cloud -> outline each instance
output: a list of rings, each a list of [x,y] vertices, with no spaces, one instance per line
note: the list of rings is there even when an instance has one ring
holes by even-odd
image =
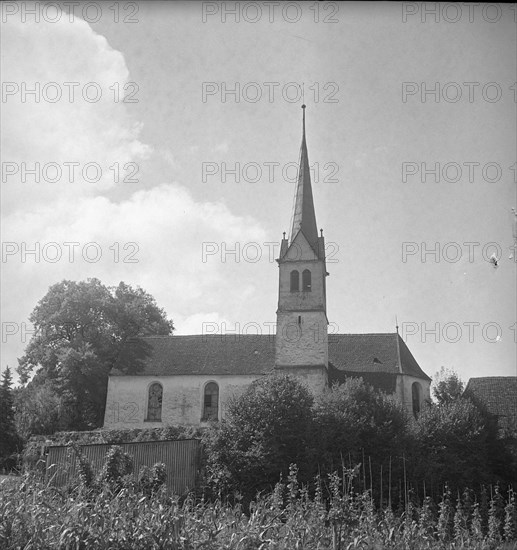
[[[227,153],[229,149],[229,146],[227,141],[225,141],[223,142],[218,144],[213,148],[213,152],[220,152]]]
[[[26,207],[28,194],[31,202],[47,202],[55,196],[73,197],[96,194],[117,184],[117,179],[126,175],[127,163],[138,163],[150,155],[152,148],[138,140],[142,125],[132,118],[129,104],[123,102],[124,86],[128,84],[129,72],[122,54],[112,48],[104,37],[94,32],[85,21],[77,17],[72,24],[64,19],[56,23],[9,21],[2,30],[4,96],[2,150],[4,163],[11,163],[8,174],[4,171],[2,181],[2,195],[9,210]],[[36,169],[37,177],[29,172]]]
[[[174,333],[180,335],[205,334],[222,334],[225,332],[224,328],[234,328],[236,325],[229,320],[222,317],[218,312],[213,311],[211,312],[201,312],[185,317],[180,316],[175,319],[175,324],[179,327]]]
[[[7,217],[3,220],[3,238],[6,254],[4,266],[6,285],[15,287],[22,282],[31,287],[41,287],[41,281],[55,282],[65,277],[75,279],[95,276],[114,283],[121,279],[152,287],[169,303],[170,296],[174,296],[174,310],[188,309],[198,298],[208,302],[207,292],[219,298],[221,292],[230,292],[234,282],[224,275],[229,267],[220,251],[224,242],[232,249],[235,242],[264,242],[265,234],[253,219],[234,215],[222,203],[196,202],[185,188],[176,184],[164,184],[149,190],[137,191],[127,200],[115,203],[104,197],[83,198],[73,204],[65,200]],[[244,285],[243,292],[250,293]]]
[[[148,290],[175,321],[178,329],[201,331],[203,319],[221,322],[224,314],[217,313],[222,297],[232,295],[238,305],[254,292],[252,265],[244,265],[242,283],[237,290],[231,266],[219,254],[203,259],[203,243],[214,243],[218,249],[225,243],[266,241],[264,229],[252,218],[233,214],[223,202],[205,202],[194,199],[188,189],[189,181],[152,183],[152,169],[146,170],[152,185],[115,200],[109,191],[116,185],[109,167],[114,163],[145,163],[153,149],[140,140],[141,124],[131,116],[127,104],[113,101],[108,90],[115,82],[122,86],[131,79],[122,53],[112,49],[104,37],[97,34],[81,19],[76,18],[73,24],[66,21],[55,24],[8,23],[4,26],[3,45],[5,57],[10,60],[4,67],[5,79],[21,87],[22,83],[49,82],[96,82],[103,91],[102,100],[93,104],[86,101],[32,102],[12,95],[4,105],[3,160],[15,163],[94,162],[103,167],[103,177],[93,185],[79,175],[74,183],[22,182],[19,172],[2,183],[3,286],[2,291],[3,366],[15,364],[30,336],[30,325],[22,326],[39,299],[43,297],[49,286],[63,279],[81,280],[97,276],[104,284],[115,285],[121,280]],[[159,151],[173,165],[176,151]]]

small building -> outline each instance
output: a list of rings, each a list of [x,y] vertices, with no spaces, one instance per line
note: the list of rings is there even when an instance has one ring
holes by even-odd
[[[152,427],[159,423],[186,425],[201,425],[206,422],[224,418],[229,398],[242,392],[256,379],[274,371],[288,373],[299,379],[316,394],[335,383],[341,383],[348,377],[360,377],[378,389],[395,396],[414,414],[418,414],[424,401],[430,399],[430,378],[424,373],[398,333],[362,334],[328,334],[327,304],[325,242],[322,229],[318,232],[315,215],[305,130],[305,106],[303,106],[302,142],[292,227],[288,238],[284,232],[277,261],[279,269],[279,294],[275,336],[237,335],[206,335],[151,337],[146,339],[151,351],[144,369],[135,376],[113,371],[109,378],[104,427]]]

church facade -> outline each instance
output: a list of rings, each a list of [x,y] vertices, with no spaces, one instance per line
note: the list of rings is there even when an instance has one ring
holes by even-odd
[[[135,376],[113,371],[109,377],[104,428],[127,427],[140,428],[167,425],[199,425],[224,418],[230,398],[243,392],[254,380],[273,372],[289,373],[299,379],[316,394],[336,383],[341,383],[348,377],[361,377],[376,388],[397,397],[411,413],[417,414],[425,400],[430,399],[430,379],[422,370],[398,333],[350,334],[327,334],[326,281],[325,243],[322,229],[318,235],[313,198],[305,130],[305,106],[303,106],[303,124],[299,171],[292,227],[288,239],[284,233],[277,262],[279,267],[279,296],[277,314],[276,335],[208,335],[147,337],[150,353],[144,369]]]

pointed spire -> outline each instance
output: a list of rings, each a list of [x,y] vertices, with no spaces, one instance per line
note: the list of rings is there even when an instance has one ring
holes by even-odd
[[[292,228],[290,238],[291,243],[301,229],[304,235],[310,244],[317,249],[318,235],[312,192],[310,174],[309,162],[306,142],[305,125],[305,110],[306,106],[302,104],[303,114],[303,125],[299,169]]]

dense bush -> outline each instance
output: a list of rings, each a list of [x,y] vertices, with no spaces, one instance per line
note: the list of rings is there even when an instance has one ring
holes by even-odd
[[[157,463],[151,467],[145,466],[141,466],[138,478],[138,485],[143,493],[148,496],[154,494],[165,484],[166,478],[166,466],[162,463]]]
[[[103,467],[99,475],[99,484],[105,484],[113,490],[116,490],[124,486],[129,478],[133,471],[133,457],[129,454],[124,452],[120,446],[112,446],[108,451],[105,458]]]
[[[413,425],[413,450],[408,464],[413,482],[422,489],[425,485],[428,491],[440,492],[446,482],[453,491],[463,491],[465,487],[479,488],[481,484],[493,483],[498,481],[504,483],[515,481],[515,471],[512,465],[512,461],[504,442],[497,437],[497,423],[481,408],[467,398],[458,398],[445,401],[440,404],[430,404],[423,409],[418,419]]]
[[[275,375],[262,378],[251,384],[241,396],[230,401],[225,421],[213,425],[204,438],[208,482],[215,492],[228,495],[238,491],[247,502],[259,491],[271,489],[280,474],[288,474],[289,464],[295,462],[306,472],[308,468],[309,437],[312,418],[311,408],[314,400],[308,389],[293,378],[285,375]]]
[[[468,400],[458,399],[438,406],[432,405],[424,408],[415,425],[415,437],[418,444],[418,451],[414,459],[415,477],[422,480],[426,480],[429,486],[442,486],[447,481],[454,481],[460,485],[468,485],[473,481],[486,482],[491,473],[487,469],[488,444],[489,434],[485,421],[479,410]]]
[[[410,440],[408,415],[402,405],[393,398],[375,390],[358,378],[350,378],[343,385],[333,388],[317,397],[314,409],[314,434],[312,438],[314,462],[320,472],[329,473],[345,464],[349,467],[360,463],[362,467],[362,479],[357,481],[362,483],[364,488],[373,487],[380,489],[381,478],[386,489],[391,475],[394,480],[402,476],[404,454],[407,450]],[[388,489],[383,494],[388,497]]]
[[[348,379],[343,385],[329,389],[314,399],[298,379],[276,375],[262,378],[231,403],[226,420],[212,426],[204,436],[207,465],[207,478],[213,494],[227,496],[240,492],[246,502],[254,498],[256,492],[270,488],[281,474],[286,475],[289,463],[298,463],[301,481],[307,481],[318,473],[324,476],[341,467],[359,468],[354,490],[370,489],[375,499],[382,499],[385,504],[407,500],[411,491],[420,499],[429,494],[435,498],[441,494],[446,483],[454,494],[471,486],[479,497],[482,484],[515,482],[515,472],[504,442],[497,438],[497,424],[476,404],[458,395],[456,382],[451,389],[443,383],[441,403],[427,405],[416,420],[397,400],[376,390],[357,377]]]

